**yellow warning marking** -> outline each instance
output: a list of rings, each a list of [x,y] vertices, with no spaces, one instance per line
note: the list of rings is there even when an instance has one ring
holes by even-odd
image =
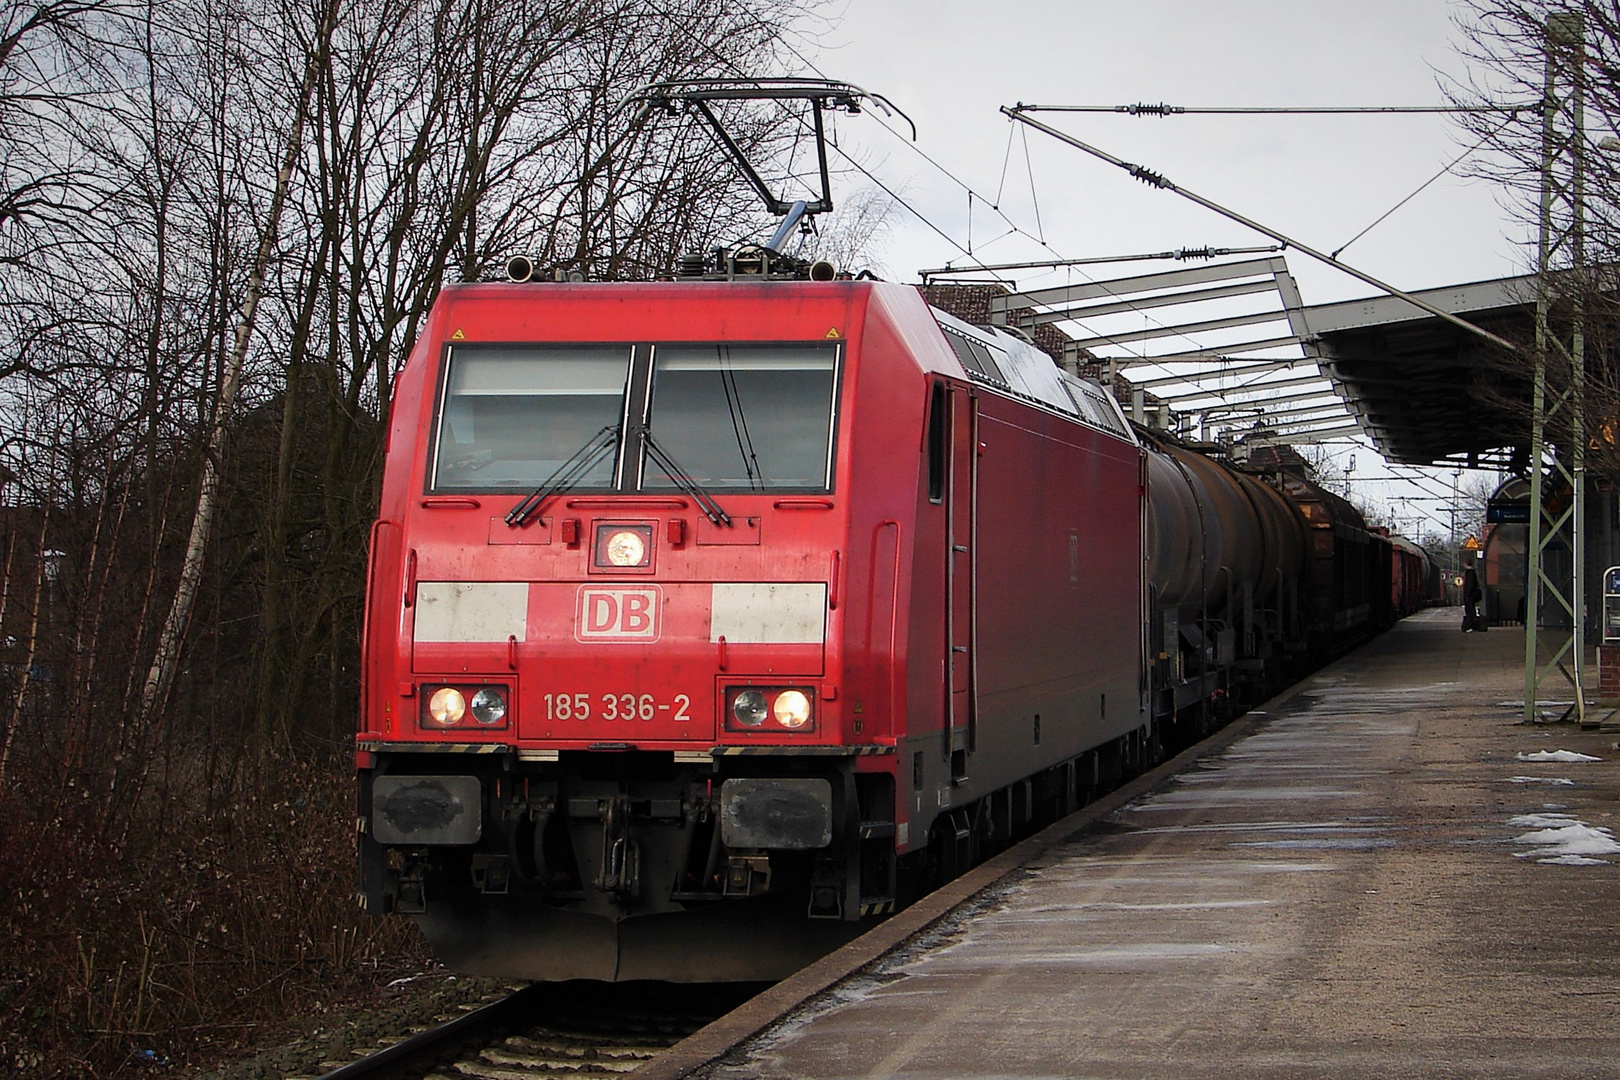
[[[839,339],[841,336],[837,328],[835,327],[829,329],[824,338],[831,339]]]
[[[451,340],[465,340],[466,336],[462,329],[458,328],[451,334]]]

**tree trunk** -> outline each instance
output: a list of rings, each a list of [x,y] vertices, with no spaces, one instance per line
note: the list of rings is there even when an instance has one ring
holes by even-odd
[[[220,473],[230,414],[236,400],[268,266],[299,153],[302,134],[317,79],[329,61],[330,44],[341,0],[329,0],[318,35],[306,66],[284,156],[224,372],[207,441],[194,518],[173,603],[159,635],[156,651],[142,690],[138,719],[142,730],[150,728],[167,699],[191,617],[219,499]]]
[[[25,647],[25,654],[16,689],[13,696],[3,740],[0,740],[0,787],[4,786],[6,771],[13,742],[26,704],[37,654],[38,632],[44,592],[48,583],[45,543],[47,534],[48,510],[41,507],[40,529],[36,546],[36,569],[31,611]],[[11,561],[11,551],[7,551],[8,572]]]

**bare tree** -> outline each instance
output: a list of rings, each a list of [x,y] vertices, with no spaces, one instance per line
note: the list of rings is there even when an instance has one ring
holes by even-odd
[[[629,0],[582,5],[548,0],[481,6],[438,0],[355,0],[339,27],[331,68],[314,101],[319,139],[312,141],[292,231],[307,241],[288,246],[276,299],[286,344],[279,442],[265,529],[256,730],[262,740],[287,741],[297,716],[308,735],[332,739],[347,730],[355,680],[350,654],[360,618],[366,532],[374,503],[380,414],[397,367],[413,345],[434,296],[449,280],[478,278],[521,251],[556,271],[612,278],[646,278],[666,273],[696,235],[711,236],[722,221],[758,223],[759,213],[738,176],[715,168],[716,152],[708,134],[688,126],[647,123],[625,99],[648,81],[713,73],[716,64],[768,63],[787,7],[686,0],[676,5]]]
[[[196,506],[179,579],[171,606],[158,637],[156,650],[142,689],[137,723],[142,729],[150,726],[166,703],[186,630],[189,624],[219,501],[219,456],[224,452],[229,419],[237,399],[247,355],[257,322],[258,307],[276,236],[300,153],[302,136],[315,86],[326,66],[339,0],[327,0],[313,46],[309,51],[295,107],[291,117],[286,152],[277,175],[261,242],[248,272],[246,291],[215,401],[207,439]]]
[[[314,998],[336,979],[369,980],[411,945],[397,934],[356,926],[348,901],[347,779],[340,752],[356,708],[360,612],[385,418],[394,378],[445,284],[485,275],[512,253],[536,254],[550,269],[625,280],[666,274],[683,250],[756,233],[765,224],[751,194],[700,128],[625,105],[634,88],[663,79],[778,72],[781,34],[814,0],[351,0],[41,0],[0,13],[0,721],[0,876],[7,882],[0,937],[27,945],[0,959],[0,991],[21,1019],[0,1032],[0,1057],[55,1046],[58,1074],[110,1073],[130,1060],[125,1031],[173,1051],[244,1006],[263,1016]],[[743,136],[766,157],[789,146],[781,125],[762,121]]]
[[[1551,183],[1549,316],[1553,336],[1565,341],[1577,316],[1585,336],[1582,416],[1588,442],[1587,470],[1610,479],[1620,479],[1620,242],[1620,178],[1613,136],[1620,128],[1620,4],[1606,0],[1469,0],[1458,20],[1469,65],[1467,78],[1444,87],[1454,103],[1474,110],[1460,115],[1465,140],[1486,150],[1472,159],[1472,172],[1506,190],[1530,240],[1524,261],[1535,267],[1544,185]],[[1514,354],[1496,356],[1495,371],[1483,374],[1473,392],[1494,407],[1530,426],[1529,371],[1538,354],[1535,340],[1527,332]],[[1557,398],[1572,387],[1575,373],[1567,351],[1554,345],[1541,350],[1551,397]],[[1569,444],[1568,410],[1554,417],[1547,435],[1555,444]],[[1585,130],[1575,131],[1577,88]],[[1574,260],[1577,236],[1584,257]],[[1577,191],[1581,214],[1572,213]]]

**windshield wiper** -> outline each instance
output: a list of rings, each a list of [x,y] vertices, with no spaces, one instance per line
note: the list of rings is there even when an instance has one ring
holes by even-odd
[[[619,440],[619,426],[610,423],[596,433],[566,460],[538,487],[510,511],[504,520],[512,528],[522,527],[549,498],[574,486],[608,453],[616,446]]]
[[[729,365],[729,351],[722,346],[720,352],[720,363],[719,372],[738,449],[743,461],[745,472],[751,489],[762,488],[763,475],[759,468],[743,408],[740,392],[736,386],[735,376]]]
[[[650,428],[643,427],[641,434],[648,455],[675,484],[677,488],[690,496],[709,520],[717,526],[732,527],[731,519],[712,497],[655,442]]]

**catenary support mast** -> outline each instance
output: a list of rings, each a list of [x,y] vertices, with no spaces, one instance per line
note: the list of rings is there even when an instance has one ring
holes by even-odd
[[[1584,258],[1584,20],[1578,11],[1553,12],[1546,21],[1542,172],[1539,221],[1530,468],[1530,513],[1526,576],[1524,720],[1539,720],[1538,703],[1557,674],[1573,688],[1574,701],[1564,715],[1584,723],[1585,589],[1585,482],[1583,282]],[[1560,285],[1566,285],[1571,304],[1556,326],[1552,314]],[[1568,382],[1555,376],[1567,364]],[[1554,378],[1549,381],[1549,361],[1554,365]]]

